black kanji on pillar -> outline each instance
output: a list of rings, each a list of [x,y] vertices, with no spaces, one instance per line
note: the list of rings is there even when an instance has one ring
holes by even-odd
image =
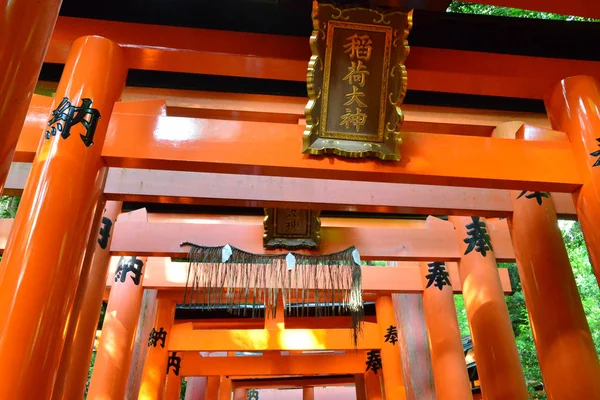
[[[103,250],[107,248],[109,237],[110,239],[110,232],[113,224],[110,218],[104,217],[102,219],[102,225],[99,232],[98,244]]]
[[[372,370],[376,375],[378,371],[382,369],[382,365],[381,354],[380,350],[372,350],[367,353],[366,370],[367,371]]]
[[[179,376],[181,364],[181,357],[177,356],[177,352],[173,352],[169,355],[168,362],[166,373],[168,376],[171,367],[173,367],[173,373],[177,376]]]
[[[131,278],[136,286],[140,284],[143,266],[143,262],[135,257],[121,257],[116,271],[114,280],[116,282],[120,281],[122,283],[126,282],[127,273],[130,272],[131,274]]]
[[[591,153],[590,152],[590,156],[597,157],[599,158],[593,162],[595,163],[591,166],[594,167],[600,166],[600,150],[598,150]],[[596,141],[599,142],[598,146],[599,145],[600,147],[600,142],[600,138],[596,138]]]
[[[91,99],[87,98],[82,99],[82,103],[80,107],[74,107],[66,96],[59,104],[56,109],[52,111],[52,117],[47,124],[50,128],[46,133],[46,139],[50,139],[51,136],[56,136],[58,131],[63,139],[70,137],[70,131],[73,126],[80,124],[85,128],[86,134],[80,136],[86,147],[92,146],[94,136],[98,121],[101,116],[98,110],[91,107],[93,103]]]
[[[426,289],[430,287],[432,284],[440,290],[442,290],[444,285],[452,286],[449,279],[449,273],[446,271],[445,264],[440,262],[433,262],[428,264],[428,270],[429,274],[425,278],[429,280],[426,286]]]
[[[472,223],[466,225],[468,237],[464,239],[464,242],[468,244],[468,246],[464,254],[468,254],[474,249],[485,257],[488,251],[493,251],[490,237],[487,232],[487,228],[485,222],[481,222],[479,217],[472,217]]]
[[[550,194],[547,192],[542,192],[536,191],[529,193],[531,194],[527,194],[528,192],[526,191],[522,191],[517,198],[518,199],[519,199],[525,195],[525,199],[530,199],[535,198],[538,204],[542,206],[542,202],[543,198],[549,198]]]
[[[394,346],[397,341],[398,343],[398,335],[397,328],[398,327],[391,325],[387,328],[387,332],[384,338],[384,342],[388,342],[392,344]]]
[[[158,343],[158,341],[161,341],[161,347],[164,348],[167,334],[167,333],[162,326],[157,332],[154,327],[150,333],[148,343],[148,347],[153,346],[151,347],[156,347]]]

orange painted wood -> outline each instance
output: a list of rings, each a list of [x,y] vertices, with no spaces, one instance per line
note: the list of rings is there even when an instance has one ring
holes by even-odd
[[[105,35],[123,46],[129,55],[129,68],[202,74],[299,81],[305,81],[310,51],[308,38],[162,26],[60,17],[56,25],[45,62],[64,63],[69,46],[76,37],[89,34]],[[541,99],[555,83],[566,76],[585,73],[600,78],[598,62],[547,58],[428,48],[411,46],[411,54],[407,61],[407,68],[410,72],[411,89],[420,90],[498,96],[533,98]]]
[[[219,393],[219,400],[231,400],[232,390],[232,384],[231,379],[227,376],[222,376],[224,375],[220,376]]]
[[[139,394],[139,399],[159,399],[162,395],[165,389],[166,372],[168,359],[168,344],[174,320],[175,312],[175,303],[172,299],[158,297],[156,304],[156,315],[153,326],[154,332],[166,332],[166,336],[163,341],[158,341],[152,346],[148,340],[146,359],[144,363],[140,389]]]
[[[509,195],[507,190],[408,184],[366,182],[242,175],[134,169],[110,168],[104,192],[108,199],[121,201],[211,205],[243,207],[281,207],[388,213],[437,215],[470,215],[508,217],[512,211]],[[17,196],[21,194],[31,167],[28,163],[13,163],[5,187],[5,194]],[[552,193],[560,218],[572,219],[576,214],[571,193]],[[202,186],[196,185],[200,181],[204,182]]]
[[[172,331],[172,335],[169,341],[169,351],[235,351],[296,350],[343,350],[355,348],[352,338],[351,329],[320,330],[322,329],[268,330],[193,330],[191,322],[184,324],[176,324]],[[363,333],[358,342],[358,349],[373,349],[381,347],[377,324],[364,323]]]
[[[552,141],[530,142],[478,137],[416,133],[404,133],[402,148],[403,159],[399,162],[364,161],[307,156],[300,152],[303,127],[298,125],[236,121],[229,121],[131,114],[117,114],[112,118],[102,156],[110,167],[140,168],[310,178],[323,178],[324,172],[329,179],[459,186],[476,186],[492,188],[516,189],[527,187],[537,190],[573,192],[582,182],[570,147]],[[38,136],[41,125],[25,124],[15,157],[15,161],[27,161],[32,151],[31,135]],[[552,169],[558,163],[561,169]],[[270,151],[275,147],[277,152]]]
[[[497,6],[539,11],[574,16],[578,16],[590,18],[600,19],[600,3],[586,0],[575,0],[567,2],[559,0],[475,0],[474,3]]]
[[[16,0],[9,3],[5,2],[0,6],[0,50],[0,72],[0,119],[3,125],[3,134],[0,143],[0,193],[2,192],[10,167],[22,126],[26,118],[28,107],[34,90],[59,12],[61,1],[57,0],[42,2],[34,6],[26,0]],[[64,54],[63,63],[68,59],[68,49]],[[47,120],[48,112],[42,117]]]
[[[381,344],[381,359],[383,368],[378,373],[378,375],[383,375],[384,398],[389,399],[405,400],[407,398],[406,387],[403,377],[403,368],[401,358],[398,353],[399,343],[384,342],[384,338],[388,332],[388,328],[395,327],[397,330],[397,325],[394,308],[391,295],[381,295],[376,298],[375,304],[377,320]]]
[[[289,378],[285,380],[279,380],[275,377],[263,376],[248,376],[232,377],[234,389],[239,388],[249,389],[256,388],[282,388],[313,387],[325,386],[329,387],[342,386],[346,386],[354,384],[355,380],[353,377],[338,376],[340,377],[323,375],[324,376],[304,376],[294,379]],[[329,356],[322,357],[339,357],[342,355],[336,354]],[[358,352],[366,358],[366,353]],[[349,355],[354,355],[354,352]]]
[[[377,375],[371,371],[364,373],[365,379],[365,383],[367,395],[367,400],[387,400],[383,393],[382,386],[381,375]]]
[[[595,79],[589,76],[576,76],[561,81],[544,101],[553,127],[567,132],[581,172],[584,180],[583,186],[574,195],[577,213],[586,243],[591,263],[597,279],[600,285],[600,230],[597,225],[600,220],[600,165],[594,166],[600,158],[591,154],[599,154],[600,146],[600,115],[599,107],[600,101],[600,83]]]
[[[136,330],[137,329],[144,290],[143,286],[144,270],[147,263],[147,257],[137,257],[142,263],[142,272],[139,285],[135,284],[128,272],[125,281],[113,282],[106,309],[101,338],[98,346],[87,398],[93,400],[99,400],[107,398],[124,398],[132,355]],[[147,219],[146,209],[141,209],[129,213],[120,215],[119,220],[129,219],[134,220]]]
[[[122,202],[107,202],[105,206],[100,209],[101,215],[90,235],[90,240],[83,263],[87,268],[88,272],[82,271],[79,281],[77,291],[62,353],[59,369],[51,398],[58,400],[79,400],[83,395],[88,376],[93,344],[95,339],[109,268],[110,258],[110,246],[113,234],[113,227],[121,210]],[[104,246],[100,246],[100,229],[108,230],[108,239]]]
[[[205,399],[208,400],[219,400],[219,393],[220,377],[218,376],[209,376],[208,378]]]
[[[181,374],[185,376],[202,376],[227,375],[241,377],[254,376],[303,375],[307,376],[316,375],[354,374],[363,372],[365,367],[366,351],[361,350],[357,352],[353,350],[345,354],[309,355],[286,356],[274,355],[231,357],[201,357],[199,352],[187,351],[182,354]],[[248,388],[263,387],[279,387],[280,383],[272,385],[248,386]],[[289,387],[288,383],[283,383],[284,387]],[[233,387],[239,387],[235,383]]]
[[[185,396],[185,400],[206,400],[207,376],[191,376],[187,378],[187,382]],[[247,400],[246,398],[241,400]]]
[[[490,400],[503,400],[507,399],[522,400],[529,399],[527,388],[504,295],[502,291],[495,258],[493,251],[487,251],[485,257],[474,249],[463,256],[459,264],[460,278],[464,287],[463,295],[477,362],[477,367],[483,393]],[[468,237],[466,226],[474,221],[468,217],[448,217],[455,227],[458,242],[464,255],[468,246],[463,239]],[[485,219],[479,220],[485,223]],[[492,248],[494,243],[492,238]]]
[[[85,131],[81,125],[74,126],[68,139],[62,139],[60,134],[46,140],[43,128],[37,131],[36,147],[40,145],[32,167],[31,178],[25,188],[18,213],[3,257],[0,278],[0,344],[0,371],[7,383],[0,386],[0,398],[50,398],[58,369],[68,323],[73,305],[86,246],[105,181],[106,173],[100,154],[114,102],[118,100],[125,78],[120,49],[115,43],[101,37],[85,37],[77,40],[71,48],[53,105],[57,107],[65,96],[75,105],[80,105],[83,98],[93,98],[93,106],[104,118],[99,119],[94,136],[95,146],[87,147],[79,137]],[[61,240],[48,240],[51,236]]]
[[[181,374],[178,376],[173,373],[171,367],[171,371],[167,376],[166,380],[164,396],[162,398],[165,400],[179,400],[180,396],[182,383],[182,379]]]

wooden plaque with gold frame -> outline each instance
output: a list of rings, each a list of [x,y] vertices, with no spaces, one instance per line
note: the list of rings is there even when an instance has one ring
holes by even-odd
[[[317,249],[320,245],[320,221],[319,216],[320,212],[317,210],[281,209],[267,208],[265,212],[264,225],[263,246],[268,249],[286,249],[290,250],[301,249]]]
[[[400,160],[398,146],[400,142],[398,128],[403,121],[403,115],[400,106],[406,93],[407,77],[404,62],[409,52],[407,37],[412,25],[412,12],[406,13],[395,11],[385,13],[367,8],[339,8],[331,4],[323,4],[313,0],[313,31],[310,41],[312,56],[308,67],[307,80],[309,100],[305,109],[306,127],[303,138],[303,153],[315,155],[330,154],[353,158],[374,157],[384,160]]]

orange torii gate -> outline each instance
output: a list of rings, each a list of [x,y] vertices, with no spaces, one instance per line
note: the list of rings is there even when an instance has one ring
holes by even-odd
[[[553,397],[575,396],[582,399],[598,392],[598,362],[557,224],[557,212],[552,197],[540,191],[573,194],[576,214],[581,223],[596,275],[600,277],[600,233],[594,223],[600,219],[600,176],[597,168],[600,86],[593,76],[566,77],[574,70],[597,74],[593,62],[570,61],[555,68],[544,68],[544,61],[528,57],[463,54],[473,67],[479,59],[503,69],[517,60],[539,74],[531,86],[517,84],[524,76],[507,75],[490,85],[490,94],[544,98],[552,129],[498,127],[492,138],[441,133],[406,132],[403,137],[403,162],[389,163],[306,157],[299,152],[302,124],[171,116],[160,101],[119,103],[129,67],[244,76],[250,73],[238,61],[248,57],[232,46],[210,59],[210,48],[174,49],[168,41],[183,33],[190,42],[204,32],[165,28],[160,36],[166,46],[133,42],[140,26],[90,25],[84,20],[60,18],[46,60],[67,63],[53,104],[31,109],[20,136],[14,161],[32,163],[20,210],[7,238],[0,276],[0,348],[1,397],[49,399],[56,395],[54,383],[72,373],[60,369],[66,333],[71,330],[73,304],[89,305],[77,276],[92,276],[96,251],[137,258],[140,277],[144,275],[145,257],[182,255],[178,241],[196,233],[194,227],[125,220],[141,214],[123,215],[110,246],[96,241],[106,199],[103,195],[109,167],[123,173],[130,168],[194,173],[260,176],[315,180],[323,179],[392,185],[432,185],[502,190],[503,199],[489,211],[481,201],[488,192],[482,192],[478,206],[430,205],[429,209],[453,209],[448,223],[432,220],[426,228],[325,226],[325,250],[351,244],[357,245],[368,259],[458,262],[457,273],[464,296],[483,388],[488,399],[526,399],[527,393],[495,261],[517,259],[546,388]],[[168,363],[168,351],[195,351],[209,339],[227,351],[242,349],[284,350],[290,338],[314,334],[329,347],[349,349],[349,342],[338,329],[276,329],[286,321],[266,321],[267,329],[207,331],[193,329],[193,322],[176,326],[165,348],[153,347],[147,358],[147,368]],[[383,397],[403,398],[399,358],[381,343],[385,327],[395,320],[390,295],[400,290],[394,286],[384,293],[375,293],[377,323],[366,321],[363,350],[381,349],[385,369]],[[255,46],[272,39],[264,51],[257,47],[248,52],[267,67],[248,69],[272,79],[304,80],[306,60],[297,38],[276,38],[257,35]],[[459,359],[435,358],[440,350],[457,353],[456,316],[450,312],[451,291],[434,289],[423,292],[425,309],[445,309],[446,334],[428,317],[435,377],[455,384],[460,378],[447,376]],[[31,44],[19,42],[34,59],[24,76],[17,79],[19,104],[31,95],[31,80],[45,47],[56,7],[44,18],[26,21],[40,26]],[[460,80],[429,79],[427,61],[452,60],[461,52],[439,52],[436,57],[426,57],[436,50],[423,48],[414,51],[418,89],[460,87]],[[92,102],[94,107],[87,110],[96,130],[76,129],[69,134],[64,127],[48,127],[59,120],[66,101],[76,109]],[[260,230],[251,224],[225,225],[206,229],[206,241],[221,244]],[[115,299],[109,302],[115,323],[106,325],[108,332],[118,329],[123,311],[128,315],[128,339],[131,343],[139,310]],[[465,241],[475,227],[489,229],[492,238],[476,252]],[[92,395],[122,388],[123,380],[110,381],[108,372],[92,383]],[[174,300],[168,296],[159,298],[156,321],[173,322]],[[509,218],[503,239],[494,238],[494,224],[483,216],[498,216],[497,210]],[[11,129],[0,179],[6,174],[19,130]],[[175,398],[181,378],[169,373],[165,387],[168,399]],[[0,28],[3,39],[9,37],[8,29],[28,13],[15,7],[7,27]],[[121,290],[140,304],[143,285],[134,290],[111,288],[112,297]],[[225,394],[233,383],[224,376],[210,387]],[[14,45],[1,66],[14,66],[14,55],[24,57]],[[296,196],[294,202],[318,209],[324,202],[310,204],[309,197]],[[162,63],[148,67],[154,60],[143,55],[153,51],[163,56]],[[342,207],[354,206],[351,190],[347,199],[330,202]],[[152,228],[164,229],[169,240],[159,243]],[[106,281],[95,279],[87,288],[104,288]],[[160,190],[149,194],[139,190],[130,196],[161,196]],[[259,199],[287,205],[285,197]],[[461,202],[460,192],[452,191],[452,205]],[[406,210],[417,200],[391,205]],[[314,340],[299,350],[318,348],[319,340]],[[143,386],[141,390],[162,390],[162,385]],[[231,33],[224,33],[215,42],[224,44]],[[87,35],[103,33],[114,40]],[[257,250],[259,244],[250,242],[249,250]],[[131,356],[123,339],[124,356]],[[553,305],[553,313],[546,312],[547,303]],[[19,126],[19,114],[10,125]],[[281,61],[287,68],[274,68]],[[525,188],[534,196],[523,196]],[[291,55],[278,50],[287,47]]]

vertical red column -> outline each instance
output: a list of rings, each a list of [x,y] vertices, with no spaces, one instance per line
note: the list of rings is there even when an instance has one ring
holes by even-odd
[[[164,391],[168,356],[168,346],[169,334],[173,324],[175,313],[175,301],[164,297],[160,298],[160,293],[157,302],[157,310],[153,328],[150,334],[148,344],[148,349],[144,365],[139,395],[139,399],[159,399]]]
[[[209,376],[207,379],[206,396],[206,400],[218,400],[219,395],[220,377],[218,376]]]
[[[176,373],[174,368],[170,368],[166,379],[164,395],[163,400],[180,400],[182,381],[182,376],[178,372]],[[177,357],[177,354],[170,353],[171,355]]]
[[[465,400],[472,399],[472,393],[469,379],[465,363],[465,359],[454,300],[454,295],[449,276],[445,264],[436,262],[420,262],[421,275],[424,283],[423,304],[429,339],[433,373],[438,400]]]
[[[314,387],[303,387],[303,400],[315,400]]]
[[[0,54],[0,109],[0,119],[3,123],[3,132],[0,144],[0,192],[2,192],[10,167],[19,137],[42,65],[60,9],[61,0],[49,0],[33,4],[27,0],[13,0],[0,5]]]
[[[220,378],[219,391],[219,400],[231,400],[232,388],[232,383],[230,378],[225,376],[221,376]]]
[[[377,375],[370,371],[364,374],[365,378],[365,384],[367,395],[367,400],[384,400],[382,393],[382,386],[380,376]]]
[[[402,366],[400,356],[396,346],[400,346],[397,342],[397,328],[394,309],[392,299],[390,295],[377,296],[375,305],[376,309],[377,323],[380,329],[382,345],[381,350],[381,357],[383,368],[379,373],[383,375],[385,399],[392,400],[400,400],[406,398],[406,394],[402,371]],[[391,337],[395,334],[395,340]]]
[[[82,398],[89,370],[90,361],[103,299],[110,262],[110,244],[112,240],[112,229],[121,210],[122,202],[108,201],[100,220],[100,228],[92,232],[85,257],[67,333],[52,397],[57,400],[78,400]]]
[[[356,400],[367,400],[367,395],[366,391],[365,378],[364,374],[356,374],[355,377]]]
[[[233,400],[247,400],[247,389],[241,388],[237,388],[235,389],[234,390],[234,395]]]
[[[112,285],[103,324],[101,337],[97,352],[89,390],[87,400],[108,399],[119,399],[124,398],[135,336],[143,295],[143,284],[144,270],[148,257],[121,257],[115,275],[114,281]],[[147,214],[145,208],[129,213],[120,215],[118,221],[124,220],[147,221]]]
[[[541,192],[536,192],[540,197],[523,197],[519,191],[510,191],[514,211],[510,222],[511,234],[524,295],[530,319],[546,393],[550,399],[576,398],[581,399],[600,397],[600,366],[568,256],[559,227],[555,209],[551,197],[543,197]]]
[[[529,397],[524,376],[498,271],[492,245],[484,218],[474,217],[452,217],[448,218],[454,225],[462,256],[459,265],[459,273],[463,287],[463,295],[473,341],[475,356],[483,394],[487,400],[527,400]]]
[[[553,129],[567,132],[578,163],[583,176],[584,184],[574,195],[576,209],[596,278],[600,285],[600,230],[598,226],[600,219],[600,85],[596,79],[588,76],[576,76],[562,80],[545,100],[546,109],[552,125]]]
[[[0,398],[25,398],[48,399],[51,395],[64,343],[66,326],[73,304],[86,246],[95,210],[102,192],[106,174],[101,152],[113,106],[120,96],[126,76],[120,46],[104,38],[88,36],[75,41],[70,52],[53,106],[46,132],[40,132],[46,138],[41,141],[5,251],[0,274],[0,342],[0,370],[4,384],[0,385]]]
[[[185,396],[185,400],[205,400],[207,383],[207,377],[187,377],[187,383]],[[246,400],[245,396],[243,400]]]

